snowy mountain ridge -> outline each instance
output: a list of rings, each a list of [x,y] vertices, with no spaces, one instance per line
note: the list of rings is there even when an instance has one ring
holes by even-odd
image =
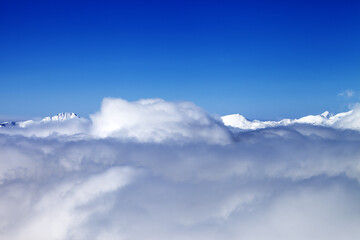
[[[46,117],[41,120],[42,122],[57,121],[61,121],[59,122],[65,121],[71,119],[80,118],[76,115],[78,114],[72,113],[65,113],[63,112],[51,117]]]
[[[334,115],[327,111],[323,112],[322,114],[316,115],[310,115],[306,116],[296,119],[283,119],[279,121],[271,121],[249,120],[241,114],[233,114],[222,116],[221,120],[225,126],[233,128],[233,129],[242,131],[251,130],[261,129],[271,127],[285,126],[289,125],[298,124],[306,124],[318,126],[332,127],[345,128],[356,129],[360,129],[360,116],[359,111],[351,110],[350,111],[341,113]],[[31,120],[15,122],[4,122],[0,123],[0,127],[17,127],[24,128],[33,125],[38,125],[46,123],[59,123],[67,121],[74,119],[82,119],[77,114],[73,113],[63,112],[53,116],[46,117],[40,120]]]
[[[223,116],[222,115],[221,119],[225,125],[230,127],[237,128],[243,130],[253,130],[270,127],[285,126],[295,124],[307,124],[321,126],[332,126],[337,125],[344,119],[352,114],[354,110],[350,110],[350,111],[334,115],[327,111],[319,115],[310,115],[297,119],[283,119],[279,121],[271,121],[249,120],[240,114],[234,114]]]
[[[56,115],[50,117],[50,116],[44,118],[39,121],[33,120],[29,120],[17,122],[11,121],[13,122],[6,122],[0,123],[0,127],[17,126],[23,128],[33,124],[37,124],[55,122],[62,122],[67,121],[71,119],[77,119],[79,118],[77,114],[73,113],[72,113],[63,112]]]

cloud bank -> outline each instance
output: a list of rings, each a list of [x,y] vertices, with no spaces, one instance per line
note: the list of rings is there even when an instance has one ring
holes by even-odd
[[[266,239],[270,240],[289,239],[336,239],[356,240],[360,235],[360,133],[356,130],[302,124],[264,128],[245,132],[232,133],[216,119],[211,117],[192,103],[173,103],[160,100],[144,100],[129,102],[119,99],[105,99],[99,112],[91,116],[91,120],[70,122],[64,125],[52,123],[22,129],[12,128],[0,129],[0,239],[15,240],[26,239],[35,240],[69,239],[73,240],[92,239],[104,240],[123,239],[200,239],[245,239]],[[359,119],[354,114],[353,123]],[[36,130],[43,131],[36,136]]]

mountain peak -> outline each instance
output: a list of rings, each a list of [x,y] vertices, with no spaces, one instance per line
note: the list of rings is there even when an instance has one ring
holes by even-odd
[[[329,118],[333,116],[329,111],[326,111],[322,113],[321,116],[323,116],[323,117],[328,119]]]
[[[39,121],[31,120],[16,122],[4,122],[0,123],[0,127],[17,126],[23,128],[33,124],[45,123],[52,122],[63,122],[72,119],[77,119],[79,118],[77,114],[75,113],[61,112],[63,113],[58,113],[57,115],[46,117]]]
[[[60,113],[51,117],[46,117],[41,120],[41,122],[60,121],[61,122],[69,119],[80,118],[76,115],[78,114],[72,113],[63,112],[61,113]]]

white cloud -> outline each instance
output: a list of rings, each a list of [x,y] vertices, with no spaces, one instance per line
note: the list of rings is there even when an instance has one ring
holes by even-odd
[[[346,90],[338,94],[338,95],[343,97],[350,98],[354,96],[355,94],[355,92],[353,90],[349,89],[347,90]]]
[[[92,134],[99,137],[114,137],[131,139],[142,142],[159,142],[173,140],[179,140],[206,141],[216,143],[227,143],[231,140],[228,130],[219,122],[212,118],[197,106],[190,102],[169,102],[159,99],[146,99],[135,102],[131,102],[121,99],[106,98],[102,102],[101,111],[91,116],[92,124]]]
[[[46,194],[40,197],[31,208],[31,215],[27,217],[28,219],[24,221],[20,231],[9,231],[10,235],[5,235],[7,239],[36,239],[40,240],[55,239],[67,239],[72,235],[78,232],[71,232],[77,227],[94,212],[101,211],[104,206],[98,206],[84,210],[80,209],[85,207],[90,203],[105,194],[110,193],[128,184],[131,180],[132,175],[134,175],[134,170],[130,168],[115,167],[95,175],[90,174],[86,177],[71,179],[55,185],[52,190],[48,189]]]
[[[263,239],[267,240],[296,239],[336,239],[357,240],[359,235],[360,215],[360,132],[356,131],[308,125],[283,126],[238,133],[227,139],[229,132],[202,110],[190,103],[168,103],[161,100],[151,100],[130,103],[123,100],[108,99],[103,102],[102,109],[91,117],[93,124],[88,122],[81,129],[82,137],[76,137],[65,134],[36,137],[26,134],[11,135],[4,132],[0,133],[0,239],[14,240],[69,239],[73,240],[92,239],[150,239],[190,239],[205,240],[220,239]],[[348,124],[358,121],[358,115],[353,115]],[[102,121],[108,122],[107,126],[100,126]],[[122,122],[122,115],[127,115],[126,121]],[[220,139],[225,139],[226,144],[221,143]],[[162,133],[152,135],[156,130]],[[125,132],[127,137],[119,134]]]

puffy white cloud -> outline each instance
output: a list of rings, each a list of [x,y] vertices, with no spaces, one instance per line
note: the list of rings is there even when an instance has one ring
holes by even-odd
[[[194,104],[190,102],[169,102],[159,99],[146,99],[135,102],[131,102],[121,99],[105,98],[102,103],[101,111],[91,116],[92,124],[92,134],[99,137],[114,137],[131,139],[142,142],[159,142],[173,140],[178,140],[206,141],[216,143],[227,143],[231,140],[228,130],[219,122],[212,118],[205,112]]]
[[[225,138],[225,144],[219,140],[230,133],[216,121],[192,104],[168,103],[161,100],[142,101],[130,103],[122,100],[108,99],[103,102],[102,110],[91,117],[94,125],[87,122],[87,129],[81,137],[60,134],[47,137],[36,137],[25,134],[12,135],[4,133],[0,134],[0,239],[14,240],[63,239],[79,240],[86,239],[155,239],[207,239],[263,239],[267,240],[280,239],[336,239],[357,240],[360,233],[360,131],[308,125],[298,125],[282,126],[237,133]],[[123,123],[120,116],[126,115],[129,110],[128,118]],[[108,121],[109,125],[101,126],[100,121]],[[150,116],[148,121],[140,116]],[[199,125],[195,124],[195,119],[201,121]],[[153,135],[158,130],[162,133]]]
[[[341,120],[334,123],[334,127],[349,129],[360,130],[360,104],[355,104],[353,108],[350,112],[350,114],[346,114]]]

